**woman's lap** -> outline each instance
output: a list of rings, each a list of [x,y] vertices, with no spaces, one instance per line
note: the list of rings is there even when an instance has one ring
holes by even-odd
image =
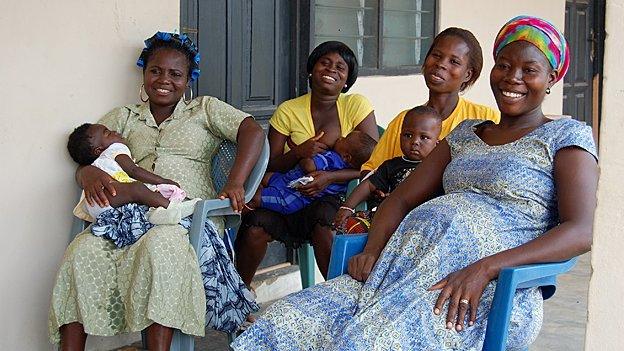
[[[328,282],[318,284],[300,292],[291,295],[271,305],[252,327],[244,333],[244,337],[237,339],[233,345],[235,350],[297,350],[306,349],[317,350],[325,349],[326,345],[331,344],[333,339],[355,312],[357,305],[357,298],[362,284],[346,276],[342,276]]]
[[[322,226],[331,226],[333,220],[342,200],[340,196],[336,195],[328,195],[316,200],[304,209],[289,215],[285,215],[272,211],[260,208],[245,214],[241,226],[242,230],[254,226],[261,227],[275,240],[283,242],[287,247],[298,248],[302,244],[310,241],[314,226],[318,224]]]
[[[58,342],[58,329],[61,325],[77,321],[83,324],[87,333],[97,335],[110,335],[141,330],[153,322],[180,329],[190,334],[203,335],[205,300],[198,264],[193,250],[188,241],[186,230],[179,226],[159,226],[152,229],[134,244],[119,250],[109,241],[93,236],[88,230],[78,235],[67,248],[54,286],[49,321],[50,337],[53,342]]]
[[[311,288],[287,298],[285,305],[277,301],[275,310],[283,309],[287,316],[280,316],[276,313],[266,313],[267,320],[249,329],[250,337],[245,333],[238,340],[239,350],[252,350],[250,340],[261,345],[267,335],[274,335],[268,340],[285,346],[274,350],[365,350],[390,349],[396,350],[429,349],[435,350],[456,347],[460,349],[480,348],[484,337],[486,322],[495,287],[493,283],[486,288],[480,305],[476,324],[459,333],[445,328],[446,309],[437,317],[432,311],[438,292],[430,292],[426,290],[444,276],[463,267],[486,254],[491,254],[492,243],[479,241],[471,235],[473,223],[438,223],[428,210],[418,215],[411,213],[390,240],[367,282],[349,298],[343,295],[333,296],[332,281],[325,283],[323,288]],[[513,347],[525,346],[533,340],[540,328],[542,304],[538,289],[526,289],[516,294],[509,341]],[[327,308],[336,298],[356,302],[359,307],[336,313]],[[339,325],[339,328],[322,328],[311,324],[309,320],[322,320],[326,326]],[[297,345],[290,339],[299,339],[308,342],[302,347],[292,347],[288,345]],[[323,340],[325,335],[331,335],[331,342],[320,346],[316,340]],[[307,312],[304,316],[288,313],[293,309]],[[292,327],[302,323],[304,328]]]

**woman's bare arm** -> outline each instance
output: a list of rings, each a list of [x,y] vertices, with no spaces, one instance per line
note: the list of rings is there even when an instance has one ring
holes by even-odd
[[[442,189],[442,179],[444,171],[451,159],[450,148],[446,141],[442,140],[426,159],[382,202],[373,219],[369,232],[368,241],[362,253],[351,258],[348,269],[349,274],[356,280],[365,281],[370,273],[374,265],[389,239],[409,211],[440,193]]]
[[[355,127],[355,130],[361,131],[367,134],[372,137],[375,141],[379,141],[379,132],[374,112],[373,110],[370,114]]]
[[[235,211],[241,211],[245,204],[244,197],[244,190],[243,186],[245,181],[251,172],[259,157],[264,143],[264,133],[262,129],[251,116],[244,119],[238,128],[237,139],[237,152],[234,163],[227,181],[219,196],[221,199],[229,198]]]

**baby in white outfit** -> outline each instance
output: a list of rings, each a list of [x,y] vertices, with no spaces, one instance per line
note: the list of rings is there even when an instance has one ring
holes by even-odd
[[[191,203],[185,202],[184,206],[178,205],[186,198],[186,194],[175,181],[161,177],[140,167],[133,161],[130,151],[121,135],[99,124],[90,124],[86,123],[75,129],[69,138],[67,147],[71,157],[80,165],[92,165],[106,172],[118,183],[114,185],[118,194],[109,197],[110,206],[103,208],[96,204],[92,206],[87,203],[84,197],[84,191],[79,203],[74,210],[74,214],[80,218],[92,222],[98,215],[112,207],[117,207],[134,202],[158,209],[150,211],[148,217],[153,224],[174,224],[182,218],[192,213],[196,200]]]

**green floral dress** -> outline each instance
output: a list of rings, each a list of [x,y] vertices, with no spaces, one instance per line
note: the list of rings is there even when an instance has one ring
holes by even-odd
[[[89,228],[78,235],[70,244],[63,257],[53,290],[49,319],[50,342],[59,343],[59,326],[73,322],[81,322],[87,334],[106,336],[142,330],[154,322],[194,335],[203,336],[205,320],[205,295],[196,255],[188,240],[187,231],[179,225],[161,225],[153,228],[134,244],[120,249],[108,240],[92,235]],[[198,97],[187,105],[181,101],[168,119],[157,125],[147,104],[119,107],[106,115],[98,122],[123,135],[138,165],[159,175],[177,181],[191,198],[214,198],[216,194],[210,175],[211,159],[224,139],[235,141],[240,123],[250,115],[212,97]],[[214,220],[219,229],[223,228],[223,220]]]

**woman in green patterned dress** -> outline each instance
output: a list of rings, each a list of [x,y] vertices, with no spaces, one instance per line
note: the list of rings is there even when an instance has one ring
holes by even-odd
[[[111,242],[91,234],[89,229],[79,234],[68,247],[63,258],[53,291],[49,320],[50,341],[61,344],[61,350],[83,350],[87,334],[106,336],[139,331],[146,328],[150,350],[168,350],[174,328],[188,334],[203,336],[205,320],[205,296],[196,255],[188,240],[187,231],[179,225],[160,225],[152,229],[132,245],[119,249]],[[191,198],[229,198],[234,209],[240,211],[244,204],[243,184],[258,158],[264,138],[263,131],[251,116],[212,97],[198,97],[189,101],[183,98],[189,83],[199,75],[197,47],[184,35],[158,32],[148,40],[137,64],[143,68],[142,100],[143,104],[119,107],[108,113],[98,122],[119,133],[125,138],[138,165],[179,183]],[[89,203],[107,207],[110,197],[115,196],[115,184],[110,176],[92,165],[77,170],[76,177]],[[223,139],[238,142],[238,151],[231,173],[223,190],[217,195],[210,177],[211,159]],[[217,226],[223,229],[223,221],[216,220]]]

